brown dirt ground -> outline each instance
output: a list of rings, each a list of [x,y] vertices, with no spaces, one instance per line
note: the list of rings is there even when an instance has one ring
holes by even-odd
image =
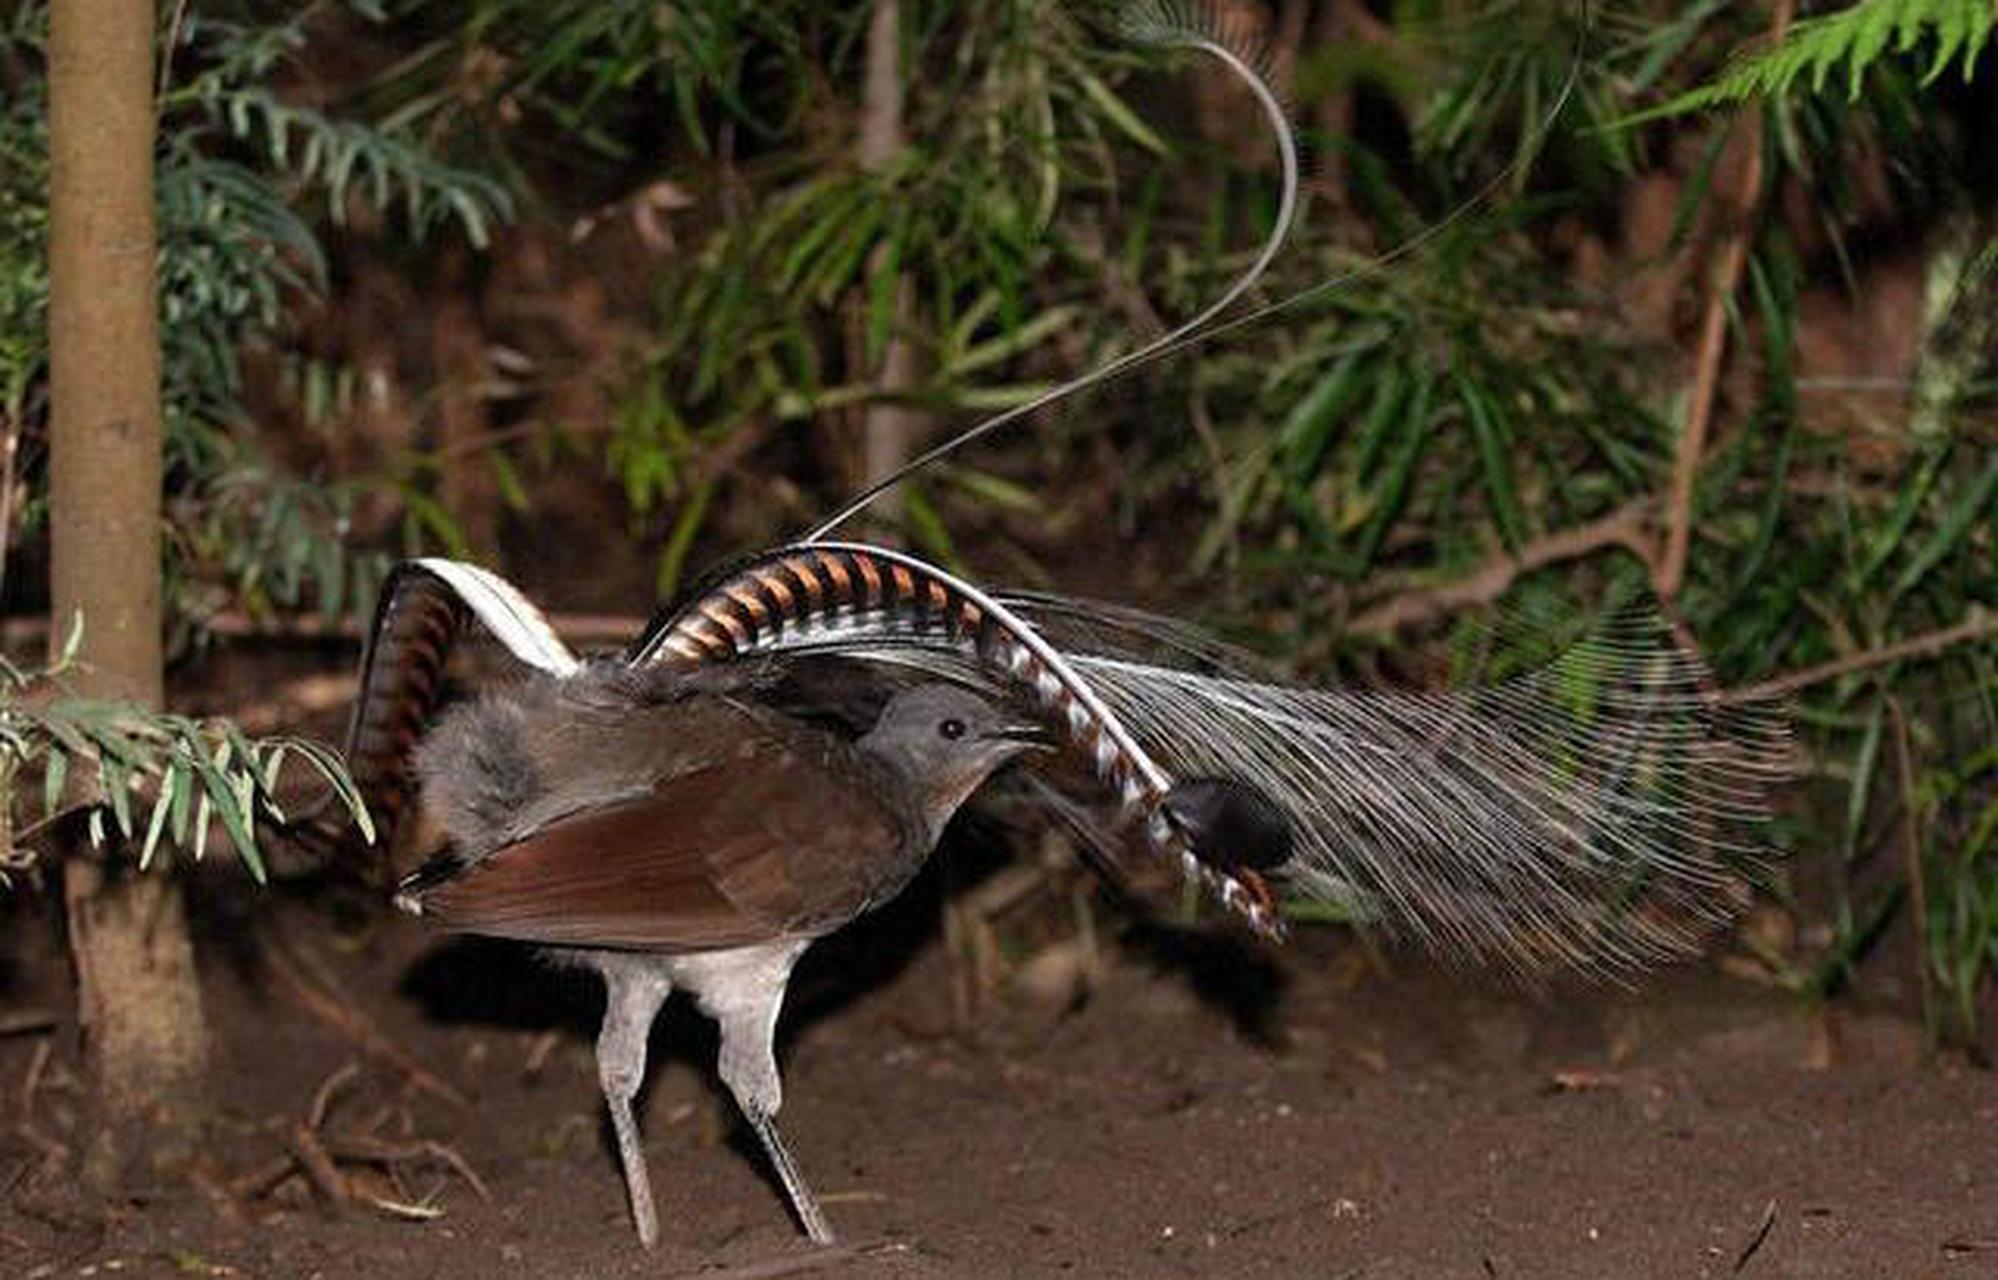
[[[1311,932],[1274,956],[1160,933],[1125,938],[1087,1003],[1059,1014],[997,1002],[971,1037],[950,1031],[950,965],[935,935],[936,887],[929,883],[851,936],[821,946],[800,973],[786,1027],[787,1135],[845,1240],[828,1254],[802,1243],[711,1081],[713,1039],[699,1016],[677,1004],[662,1021],[643,1116],[665,1239],[649,1257],[634,1245],[599,1109],[588,1041],[599,1002],[592,986],[499,945],[434,940],[405,922],[370,922],[357,937],[330,927],[323,903],[262,902],[253,918],[283,927],[402,1048],[468,1093],[469,1107],[411,1095],[394,1071],[371,1061],[332,1104],[328,1132],[405,1108],[417,1134],[454,1143],[492,1189],[489,1203],[441,1170],[410,1169],[408,1194],[443,1211],[430,1222],[395,1221],[367,1207],[330,1213],[297,1178],[265,1197],[228,1203],[175,1177],[106,1204],[47,1169],[20,1126],[60,1139],[77,1105],[65,1035],[27,1115],[20,1096],[35,1037],[0,1038],[6,1133],[0,1140],[0,1275],[342,1277],[840,1277],[1252,1275],[1350,1277],[1962,1277],[1998,1275],[1998,1076],[1924,1054],[1919,1028],[1882,1013],[1808,1014],[1791,999],[1707,968],[1667,974],[1637,991],[1574,988],[1536,994],[1496,989],[1396,960],[1384,966],[1337,932]],[[209,946],[209,1001],[226,1046],[216,1072],[224,1117],[201,1159],[211,1188],[279,1155],[276,1121],[297,1122],[327,1075],[356,1057],[353,1043],[302,1014],[246,949]],[[231,937],[226,910],[203,936]],[[530,1069],[537,1039],[554,1046]]]

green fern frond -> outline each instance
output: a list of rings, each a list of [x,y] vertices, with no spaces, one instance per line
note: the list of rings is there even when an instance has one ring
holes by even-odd
[[[1842,72],[1848,101],[1858,99],[1867,72],[1886,56],[1908,57],[1927,41],[1933,45],[1920,81],[1927,86],[1958,63],[1967,82],[1973,75],[1979,57],[1998,24],[1998,4],[1990,0],[1861,0],[1847,9],[1798,21],[1777,45],[1738,56],[1715,80],[1633,118],[1630,123],[1681,115],[1725,104],[1788,98],[1802,86],[1811,94],[1823,93],[1834,75]]]

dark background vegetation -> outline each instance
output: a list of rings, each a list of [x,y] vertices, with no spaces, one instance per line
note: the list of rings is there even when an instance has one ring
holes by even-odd
[[[1299,231],[1253,296],[1266,304],[1351,278],[950,458],[873,511],[868,527],[984,580],[1117,599],[1190,617],[1311,680],[1440,679],[1453,639],[1502,617],[1557,636],[1638,593],[1653,593],[1728,689],[1791,696],[1799,767],[1775,833],[1785,853],[1740,944],[1758,978],[1816,1002],[1887,966],[1935,1045],[1984,1045],[1998,918],[1998,82],[1991,6],[1974,1],[1505,3],[1501,0],[1234,0],[1211,16],[1266,54],[1310,160]],[[345,691],[312,678],[348,658],[310,651],[283,689],[217,689],[216,661],[307,636],[353,634],[394,557],[435,551],[489,562],[605,642],[724,557],[795,533],[927,441],[1113,357],[1197,311],[1247,264],[1273,212],[1275,155],[1246,96],[1206,62],[1132,45],[1113,7],[1036,0],[807,3],[355,0],[342,4],[180,3],[159,10],[156,168],[170,706],[257,715],[275,699],[334,709]],[[47,5],[22,0],[0,27],[0,530],[12,651],[32,656],[49,602]],[[44,882],[34,834],[63,791],[45,761],[104,760],[209,795],[187,752],[269,752],[204,721],[94,727],[25,656],[6,696],[15,886]],[[7,928],[39,918],[17,896]]]

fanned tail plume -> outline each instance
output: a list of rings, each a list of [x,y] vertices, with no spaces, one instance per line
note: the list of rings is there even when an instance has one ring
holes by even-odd
[[[1102,656],[1071,654],[1071,661],[1139,742],[1175,776],[1216,775],[1238,779],[1270,798],[1291,819],[1296,852],[1281,874],[1298,890],[1442,953],[1528,971],[1560,966],[1603,972],[1626,971],[1686,956],[1746,901],[1747,880],[1764,857],[1760,834],[1771,788],[1784,774],[1788,740],[1778,708],[1721,704],[1698,660],[1675,645],[1663,626],[1628,620],[1607,635],[1583,642],[1543,666],[1487,686],[1447,691],[1326,690],[1252,681]]]
[[[1320,690],[1242,674],[1255,664],[1169,619],[1052,596],[991,596],[905,553],[853,543],[780,548],[752,559],[658,622],[631,648],[629,661],[702,664],[762,656],[832,655],[964,681],[1040,708],[1119,803],[1119,818],[1262,928],[1276,929],[1263,872],[1445,954],[1532,970],[1560,965],[1613,973],[1684,956],[1744,902],[1771,786],[1783,774],[1787,743],[1777,708],[1722,704],[1704,667],[1655,615],[1626,613],[1543,665],[1484,686],[1442,691]]]

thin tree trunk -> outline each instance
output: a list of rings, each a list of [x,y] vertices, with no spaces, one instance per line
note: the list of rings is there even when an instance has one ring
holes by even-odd
[[[899,469],[912,456],[924,416],[895,400],[910,393],[918,383],[916,352],[907,337],[913,322],[914,293],[905,274],[895,282],[893,315],[875,381],[876,399],[868,405],[863,418],[863,484],[871,484]],[[903,120],[904,90],[900,64],[899,0],[875,0],[868,33],[860,135],[857,150],[859,165],[869,173],[881,173],[891,166],[906,144]],[[905,508],[899,492],[880,498],[873,508],[880,525],[894,526]],[[883,269],[885,254],[875,254],[874,270]]]
[[[482,390],[488,376],[486,345],[471,291],[476,287],[464,248],[455,248],[448,252],[440,279],[442,294],[433,311],[431,334],[432,360],[437,383],[440,417],[439,450],[449,461],[442,471],[440,493],[445,507],[456,521],[473,558],[492,561],[499,551],[500,494],[486,454],[491,427]]]
[[[1350,79],[1325,94],[1318,106],[1316,124],[1321,137],[1321,150],[1315,163],[1314,187],[1341,209],[1350,205],[1348,150],[1354,125],[1356,94]],[[1363,0],[1330,0],[1320,15],[1316,37],[1317,47],[1334,48],[1365,38],[1360,25],[1365,16]]]
[[[158,705],[161,698],[161,424],[152,183],[154,10],[151,0],[55,0],[49,42],[51,157],[51,511],[53,636],[58,644],[78,616],[85,622],[78,669],[69,678],[79,693]],[[207,1041],[183,904],[175,882],[92,861],[79,851],[65,866],[65,891],[87,1053],[105,1123],[86,1170],[101,1176],[115,1169],[121,1154],[114,1140],[131,1121],[186,1117],[196,1111]]]

